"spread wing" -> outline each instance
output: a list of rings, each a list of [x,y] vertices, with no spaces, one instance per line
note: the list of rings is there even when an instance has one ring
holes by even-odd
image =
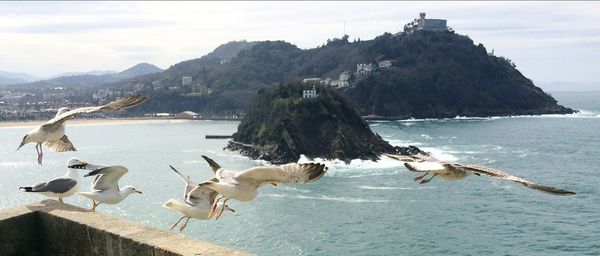
[[[396,160],[406,162],[415,162],[434,161],[439,161],[430,155],[416,154],[418,155],[409,155],[389,154],[387,153],[383,155],[385,155]]]
[[[67,120],[73,118],[75,115],[83,113],[89,113],[102,110],[116,111],[129,108],[134,107],[143,103],[148,100],[147,96],[140,98],[139,95],[132,95],[134,96],[124,97],[116,100],[107,104],[101,106],[91,107],[85,107],[72,110],[66,112],[55,117],[44,124],[43,127],[54,127],[58,126]]]
[[[61,139],[53,141],[48,141],[43,144],[52,151],[55,152],[59,152],[76,151],[72,143],[71,143],[66,135],[64,135]]]
[[[325,174],[328,168],[325,165],[317,163],[309,163],[303,164],[291,163],[286,165],[276,166],[254,167],[238,173],[237,172],[236,179],[247,179],[252,180],[259,184],[274,182],[275,183],[308,183],[317,180]]]
[[[427,172],[443,170],[446,168],[442,162],[432,161],[425,161],[423,162],[408,162],[404,163],[404,166],[409,170],[415,172]]]
[[[107,167],[103,167],[93,171],[83,176],[85,177],[99,175],[95,180],[92,186],[92,190],[119,190],[118,185],[118,180],[129,170],[122,166],[109,166]]]
[[[30,188],[25,188],[27,193],[28,192],[47,192],[60,193],[64,193],[68,191],[74,187],[77,183],[75,180],[67,178],[59,178],[46,182],[38,183],[34,185],[29,189]]]
[[[170,165],[168,166],[184,181],[186,185],[184,193],[185,200],[187,201],[188,193],[197,186],[187,175],[187,177],[182,174],[172,166]]]
[[[211,205],[212,205],[218,193],[215,191],[204,186],[194,186],[190,192],[186,194],[185,202],[188,204],[193,205],[199,205],[201,204],[210,206]],[[218,180],[214,179],[210,180],[218,183]]]
[[[570,191],[547,186],[535,183],[502,171],[486,167],[474,165],[451,164],[453,167],[461,169],[464,171],[469,172],[475,174],[482,174],[493,177],[497,178],[504,179],[519,183],[527,187],[541,191],[547,193],[555,195],[572,195],[577,193]]]
[[[217,171],[217,170],[221,169],[221,166],[215,162],[215,161],[208,157],[204,155],[202,155],[202,158],[206,160],[210,166],[213,172],[216,173]]]

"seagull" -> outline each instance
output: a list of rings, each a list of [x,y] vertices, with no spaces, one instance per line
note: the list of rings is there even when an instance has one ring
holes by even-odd
[[[492,177],[513,181],[532,189],[551,194],[564,196],[577,194],[574,192],[547,186],[535,183],[513,175],[509,173],[483,166],[456,163],[441,161],[429,155],[417,155],[410,157],[404,159],[407,160],[404,164],[407,169],[414,172],[425,172],[422,176],[415,177],[414,180],[424,184],[429,182],[434,178],[438,176],[443,179],[448,180],[460,180],[469,175],[474,175],[481,176],[482,174]],[[425,179],[426,175],[431,175],[431,178]],[[398,156],[393,158],[400,160]]]
[[[240,201],[251,201],[257,196],[259,187],[267,182],[276,186],[276,183],[308,183],[317,180],[325,174],[328,168],[325,165],[317,163],[309,163],[303,164],[291,163],[279,166],[274,166],[254,167],[238,172],[233,171],[222,168],[214,161],[206,156],[201,155],[208,163],[215,174],[215,179],[200,183],[198,187],[205,187],[217,191],[221,196],[213,203],[212,208],[208,215],[209,220],[215,211],[219,200],[224,198],[224,204],[230,199],[234,199]],[[220,211],[216,214],[215,218],[218,219],[224,210],[223,205]]]
[[[179,231],[182,232],[191,218],[206,220],[208,219],[208,215],[218,193],[211,189],[204,187],[197,186],[190,178],[183,175],[172,166],[169,165],[172,170],[184,181],[186,185],[184,195],[184,204],[174,199],[170,199],[162,205],[163,207],[173,209],[180,212],[184,215],[173,225],[171,226],[171,230],[174,229],[181,220],[187,217],[185,223],[180,227]],[[235,210],[230,208],[221,201],[218,206],[224,207],[228,211],[235,212]],[[213,179],[215,181],[219,180]]]
[[[109,204],[117,204],[133,193],[137,193],[141,194],[143,193],[132,186],[126,186],[119,190],[118,182],[121,177],[129,170],[122,166],[107,166],[105,167],[101,167],[83,176],[85,177],[92,176],[96,176],[96,177],[91,187],[92,192],[80,192],[77,193],[92,200],[93,204],[91,211],[95,211],[97,206],[102,203]]]
[[[94,112],[104,110],[115,111],[134,107],[143,103],[148,100],[147,96],[141,98],[137,95],[132,95],[134,96],[125,97],[101,106],[91,107],[85,107],[72,110],[65,108],[60,108],[57,113],[56,116],[44,124],[33,129],[24,136],[20,145],[17,149],[17,151],[26,144],[31,143],[36,143],[35,148],[38,156],[37,160],[38,164],[42,165],[42,160],[43,156],[42,145],[55,152],[77,151],[74,146],[65,134],[65,122],[70,119],[74,118],[77,114]]]
[[[20,187],[19,189],[24,192],[32,192],[41,194],[50,197],[58,197],[60,202],[64,202],[62,198],[68,197],[79,191],[80,183],[80,179],[79,170],[84,169],[94,169],[98,167],[73,157],[68,160],[67,165],[68,170],[65,176],[56,178],[50,181],[38,183],[34,185],[26,187]]]

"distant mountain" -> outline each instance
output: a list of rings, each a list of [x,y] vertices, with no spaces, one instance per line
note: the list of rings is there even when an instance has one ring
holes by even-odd
[[[130,68],[118,73],[109,71],[94,71],[82,73],[63,73],[66,74],[78,74],[76,75],[65,75],[51,79],[33,82],[25,85],[26,86],[91,86],[117,82],[122,80],[144,75],[160,72],[163,70],[149,63],[140,63]]]
[[[62,77],[78,76],[83,75],[92,75],[99,76],[108,74],[112,74],[119,73],[116,71],[111,71],[105,70],[107,71],[98,70],[94,70],[96,71],[80,72],[68,72],[55,75],[49,78],[50,79],[52,79]]]
[[[126,79],[144,75],[149,74],[156,73],[164,71],[163,70],[151,64],[145,63],[141,63],[136,65],[117,74],[117,77],[121,79]]]
[[[232,41],[221,45],[207,55],[207,57],[216,58],[224,60],[229,60],[236,56],[240,52],[251,48],[255,45],[260,43],[256,41],[250,42],[243,40],[241,41]]]
[[[25,73],[17,73],[2,71],[0,71],[0,85],[5,85],[18,84],[32,82],[38,80],[40,79],[38,78]]]
[[[440,118],[462,116],[516,115],[555,113],[572,113],[571,109],[558,105],[556,101],[517,70],[515,64],[509,59],[489,54],[482,44],[476,45],[468,36],[447,32],[418,31],[411,34],[384,34],[372,40],[349,42],[347,37],[330,40],[321,47],[304,50],[284,41],[267,41],[256,43],[251,47],[241,51],[228,62],[220,61],[215,52],[201,58],[182,62],[172,66],[164,72],[149,76],[145,76],[115,84],[116,87],[124,88],[138,83],[148,85],[158,80],[165,88],[179,86],[183,76],[191,76],[194,84],[199,86],[199,92],[193,93],[191,87],[174,90],[154,90],[151,85],[146,87],[146,93],[153,95],[153,101],[140,107],[140,111],[155,112],[191,110],[204,113],[235,113],[246,112],[252,101],[252,95],[262,88],[269,88],[288,81],[312,77],[337,80],[342,72],[347,71],[349,87],[340,90],[354,105],[360,114],[392,118]],[[364,75],[356,75],[357,65],[362,63],[373,64],[371,73]],[[379,61],[385,61],[388,67],[378,68]]]

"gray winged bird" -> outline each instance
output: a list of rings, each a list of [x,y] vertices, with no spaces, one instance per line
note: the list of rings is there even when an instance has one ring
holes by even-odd
[[[424,174],[415,178],[414,180],[418,181],[422,184],[430,182],[433,178],[438,177],[447,180],[459,180],[469,175],[475,175],[479,176],[484,175],[496,178],[508,180],[521,184],[529,188],[555,195],[572,195],[577,193],[570,191],[538,184],[502,171],[482,166],[447,162],[441,161],[429,155],[402,156],[392,155],[387,155],[398,160],[405,161],[404,165],[409,170],[415,172],[423,172]],[[431,178],[425,179],[426,175],[431,175]]]
[[[132,186],[126,186],[122,188],[119,188],[118,181],[128,171],[127,167],[116,165],[114,166],[101,166],[95,170],[88,173],[83,177],[96,176],[89,192],[78,192],[78,194],[87,197],[93,201],[91,211],[95,211],[97,206],[103,203],[106,204],[117,204],[126,198],[131,194],[136,193],[141,194],[143,193]]]
[[[217,203],[224,198],[224,204],[230,199],[234,199],[240,201],[251,201],[257,196],[259,187],[264,184],[289,183],[308,183],[319,179],[326,173],[327,169],[324,164],[312,163],[302,164],[292,163],[279,166],[270,166],[254,167],[238,172],[225,169],[211,159],[203,155],[202,157],[208,162],[215,174],[216,180],[209,180],[198,185],[204,187],[217,191],[221,196],[213,203],[212,208],[207,217],[210,218],[217,208]],[[216,214],[215,218],[218,219],[225,209],[221,206],[221,210]]]
[[[24,192],[29,192],[38,193],[50,197],[58,197],[60,202],[63,202],[63,198],[68,197],[79,191],[80,183],[81,185],[79,170],[93,170],[99,167],[87,163],[77,158],[70,158],[67,163],[68,170],[65,176],[56,178],[47,182],[41,182],[31,186],[21,187],[19,189]]]
[[[183,216],[170,228],[172,229],[176,227],[182,219],[187,218],[184,224],[180,227],[179,231],[182,232],[185,228],[190,218],[193,218],[206,220],[217,195],[217,192],[209,188],[199,186],[188,177],[185,176],[175,169],[174,167],[170,166],[171,169],[185,182],[184,201],[183,203],[171,198],[163,204],[163,207],[173,209],[183,214]],[[230,211],[235,213],[235,210],[230,208],[221,201],[217,206],[217,207],[221,206]],[[216,181],[218,180],[214,179],[212,180]]]
[[[103,110],[114,111],[135,107],[143,103],[148,100],[147,96],[141,98],[137,95],[135,95],[118,99],[105,105],[93,107],[86,107],[70,110],[67,108],[60,108],[57,113],[56,116],[44,124],[33,129],[24,136],[21,143],[17,149],[17,151],[26,144],[31,143],[36,143],[37,160],[38,164],[42,165],[43,152],[42,145],[55,152],[77,151],[74,146],[65,134],[65,122],[73,118],[78,114],[89,113]]]

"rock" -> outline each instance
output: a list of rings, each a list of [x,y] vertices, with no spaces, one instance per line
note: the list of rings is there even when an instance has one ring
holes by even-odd
[[[261,159],[276,164],[282,164],[298,161],[301,155],[313,158],[338,159],[348,162],[354,159],[378,160],[380,155],[384,153],[412,155],[423,152],[415,147],[394,147],[377,135],[372,132],[366,123],[343,97],[332,90],[325,87],[318,87],[318,96],[314,98],[301,98],[303,89],[310,89],[306,85],[299,83],[286,84],[267,91],[261,90],[253,106],[238,127],[238,131],[233,135],[233,139],[226,148],[240,153],[253,159]]]

